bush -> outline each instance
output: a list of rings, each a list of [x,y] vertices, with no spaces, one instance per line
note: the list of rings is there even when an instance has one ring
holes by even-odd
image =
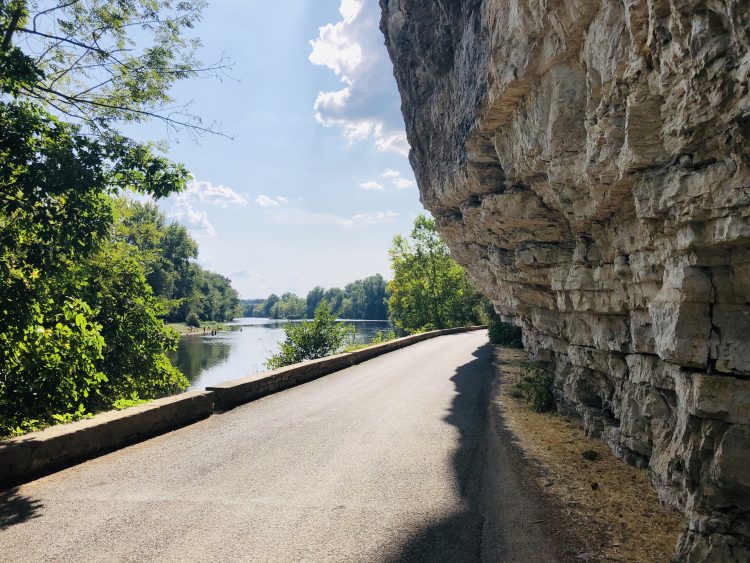
[[[545,370],[533,362],[526,365],[522,371],[521,381],[518,385],[519,390],[523,393],[525,399],[530,405],[532,410],[536,412],[546,412],[552,410],[554,406],[554,396],[552,391],[553,381],[553,377]]]
[[[523,348],[522,336],[522,332],[520,328],[510,323],[506,323],[495,317],[490,323],[488,331],[489,333],[489,339],[493,344],[505,346],[511,348]]]
[[[199,316],[194,312],[190,312],[187,316],[185,321],[188,326],[192,327],[197,328],[201,327],[201,322]]]
[[[373,338],[370,342],[370,344],[378,344],[386,342],[391,340],[395,340],[396,336],[395,332],[391,330],[392,331],[377,331]]]
[[[274,369],[308,360],[320,358],[338,352],[348,343],[352,343],[355,332],[354,326],[349,324],[337,323],[335,318],[327,301],[322,301],[316,309],[312,322],[306,321],[299,323],[289,323],[285,326],[286,340],[280,344],[279,351],[266,362],[268,369]]]

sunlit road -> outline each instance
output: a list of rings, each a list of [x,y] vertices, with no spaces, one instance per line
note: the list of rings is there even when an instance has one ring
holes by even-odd
[[[0,502],[0,560],[5,561],[437,561],[553,561],[551,543],[533,523],[544,517],[522,491],[492,416],[488,415],[487,400],[493,376],[492,355],[485,331],[437,337],[255,402],[185,428],[99,458],[3,493]]]

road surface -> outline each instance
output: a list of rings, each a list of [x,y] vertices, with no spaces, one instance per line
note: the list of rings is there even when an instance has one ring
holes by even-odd
[[[493,376],[492,351],[484,331],[437,337],[215,416],[204,421],[93,460],[0,494],[0,561],[362,561],[395,562],[554,561],[554,549],[537,522],[545,518],[543,508],[524,492],[510,459],[511,453],[487,408]]]

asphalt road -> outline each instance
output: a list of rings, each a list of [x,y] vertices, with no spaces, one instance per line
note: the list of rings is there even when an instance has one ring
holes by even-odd
[[[0,560],[5,561],[371,561],[444,561],[448,562],[501,561],[538,562],[554,561],[553,545],[537,523],[544,518],[544,508],[523,491],[507,442],[487,408],[493,376],[492,351],[484,331],[435,338],[238,408],[199,423],[113,453],[0,494]]]

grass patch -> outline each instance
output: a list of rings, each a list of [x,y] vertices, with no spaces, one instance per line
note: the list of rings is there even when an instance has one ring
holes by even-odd
[[[202,322],[200,327],[192,327],[184,323],[166,323],[166,326],[174,330],[181,335],[197,335],[210,334],[212,330],[220,331],[224,331],[228,330],[228,326],[225,324],[217,322]]]
[[[502,378],[498,393],[493,398],[493,405],[500,410],[505,426],[515,437],[526,458],[539,468],[538,475],[539,489],[567,514],[570,521],[560,524],[569,528],[593,557],[590,561],[615,561],[645,563],[672,560],[678,537],[684,526],[683,517],[676,511],[661,505],[645,471],[634,468],[613,455],[605,443],[596,439],[587,439],[578,419],[571,419],[549,412],[534,412],[529,409],[524,397],[518,398],[518,386],[522,380],[526,357],[525,353],[505,348],[498,348],[498,368]]]

